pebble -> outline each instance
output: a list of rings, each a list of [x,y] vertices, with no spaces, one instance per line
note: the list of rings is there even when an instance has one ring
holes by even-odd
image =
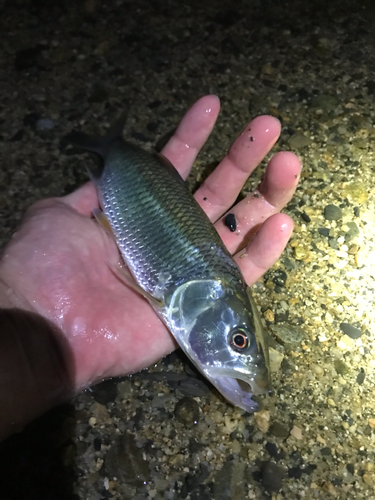
[[[323,236],[328,237],[329,237],[330,233],[330,229],[328,228],[318,228],[318,233]]]
[[[337,345],[341,350],[347,350],[352,349],[355,344],[355,340],[346,335],[343,335],[338,342]]]
[[[284,287],[288,277],[286,272],[281,269],[278,269],[274,271],[271,276],[271,279],[275,285],[280,287]]]
[[[368,200],[368,196],[366,188],[361,181],[356,182],[348,183],[343,189],[342,195],[346,197],[351,201],[356,204],[361,205]]]
[[[229,228],[231,232],[235,232],[237,227],[236,219],[234,214],[230,213],[231,214],[227,214],[224,220],[225,225]]]
[[[289,138],[288,142],[291,149],[301,149],[307,146],[311,143],[311,139],[303,134],[302,132],[298,131],[297,131]]]
[[[360,231],[356,223],[354,222],[347,222],[348,230],[345,235],[345,241],[348,242],[352,240],[354,238],[360,235]]]
[[[366,485],[371,486],[375,485],[374,484],[374,480],[375,476],[374,474],[364,473],[366,474],[363,474],[362,478]]]
[[[312,98],[310,102],[310,107],[314,109],[320,109],[325,113],[327,113],[335,111],[340,104],[340,100],[335,96],[326,94],[321,94],[317,96]]]
[[[288,433],[290,433],[288,429],[285,425],[278,421],[274,421],[271,425],[269,430],[272,435],[276,437],[285,438],[290,434]]]
[[[271,347],[269,347],[269,353],[270,369],[271,373],[275,373],[279,371],[281,366],[281,364],[284,358],[284,354]]]
[[[55,126],[54,122],[51,120],[47,118],[41,118],[36,121],[36,129],[39,130],[52,130]]]
[[[272,323],[274,322],[275,318],[273,311],[271,309],[267,309],[263,314],[264,317],[267,322]]]
[[[222,500],[232,498],[232,480],[234,464],[233,459],[224,463],[223,467],[215,473],[214,477],[213,488],[213,494],[212,498],[216,500]]]
[[[336,359],[334,362],[334,367],[336,371],[339,375],[344,375],[349,372],[349,368],[346,364],[346,363],[339,359]]]
[[[284,346],[289,349],[295,349],[301,346],[302,340],[304,340],[307,336],[305,332],[301,327],[294,325],[284,325],[279,324],[270,326],[270,330],[272,334],[276,337],[277,341]]]
[[[311,222],[311,218],[304,212],[301,213],[301,218],[302,218],[304,222],[309,223]]]
[[[262,410],[259,412],[254,413],[254,422],[259,430],[263,433],[267,433],[269,429],[270,423],[270,415],[269,411],[265,410]]]
[[[182,394],[187,396],[198,397],[202,397],[207,395],[210,393],[210,389],[208,385],[203,381],[199,379],[189,377],[184,379],[180,381],[178,387]]]
[[[361,337],[362,335],[362,331],[348,323],[341,323],[340,326],[341,329],[344,334],[348,336],[352,339],[357,339]]]
[[[188,427],[192,427],[196,425],[199,421],[200,415],[200,409],[198,404],[193,398],[185,397],[178,401],[175,407],[174,413],[177,420],[183,424]]]
[[[342,212],[341,208],[335,205],[332,204],[328,204],[324,209],[324,219],[332,221],[341,219],[343,215]]]
[[[297,426],[293,426],[293,427],[290,432],[290,435],[294,437],[295,439],[300,440],[301,440],[303,436],[302,431],[302,429]]]
[[[143,459],[143,451],[137,445],[135,438],[131,433],[128,432],[123,435],[119,436],[111,446],[104,458],[105,468],[110,477],[117,477],[118,480],[130,485],[138,487],[149,481],[150,475],[149,463]]]
[[[310,256],[310,252],[308,248],[308,247],[299,243],[293,249],[296,260],[300,260],[302,261],[307,260]]]
[[[359,373],[358,374],[356,378],[356,382],[360,385],[362,385],[364,383],[365,377],[365,372],[363,368],[361,368]]]
[[[276,464],[272,462],[264,462],[261,469],[261,481],[263,486],[269,494],[277,493],[281,489],[283,479],[285,474],[282,468]]]
[[[110,379],[93,386],[91,389],[91,393],[94,399],[99,403],[103,405],[107,405],[109,403],[114,402],[116,398],[118,393],[117,384],[117,379]]]
[[[310,368],[313,374],[314,373],[316,376],[320,377],[324,375],[324,369],[319,365],[315,363],[311,363],[313,364],[310,364]]]

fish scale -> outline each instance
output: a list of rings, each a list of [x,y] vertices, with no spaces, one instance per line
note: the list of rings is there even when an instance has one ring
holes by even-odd
[[[168,280],[167,287],[174,287],[189,279],[224,277],[228,281],[242,282],[241,273],[233,261],[207,216],[195,201],[182,179],[172,174],[162,158],[156,155],[151,155],[130,144],[120,142],[113,146],[105,158],[105,168],[99,183],[100,198],[103,210],[111,225],[123,257],[139,284],[148,292],[152,294],[161,283],[160,276]]]

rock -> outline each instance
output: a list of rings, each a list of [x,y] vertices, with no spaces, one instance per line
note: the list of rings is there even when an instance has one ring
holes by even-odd
[[[301,327],[290,324],[286,325],[277,324],[269,327],[271,332],[275,336],[277,341],[284,346],[289,349],[295,349],[300,347],[302,340],[306,337],[306,333]]]
[[[245,497],[245,463],[235,460],[231,460],[224,463],[224,465],[220,470],[216,472],[214,477],[213,492],[211,499],[220,500],[243,500]]]
[[[272,435],[276,437],[284,438],[288,436],[289,435],[289,431],[287,427],[283,424],[277,421],[274,421],[271,425],[269,430]]]
[[[370,474],[366,473],[364,474],[363,474],[362,478],[366,485],[371,486],[373,486],[375,481],[374,482],[375,476],[374,474]]]
[[[295,149],[301,149],[307,146],[311,143],[311,139],[303,134],[302,132],[298,131],[292,135],[289,139],[288,141],[290,148]]]
[[[335,359],[334,363],[334,367],[336,371],[339,375],[344,375],[349,372],[349,367],[343,361],[339,359]]]
[[[320,450],[321,455],[325,456],[329,456],[333,453],[332,452],[330,447],[325,447]]]
[[[88,102],[91,103],[98,103],[107,101],[109,96],[108,91],[103,87],[100,86],[96,87],[88,98]]]
[[[348,323],[342,323],[341,322],[340,327],[343,333],[353,339],[357,339],[361,337],[362,335],[362,331]]]
[[[318,228],[318,233],[323,236],[328,237],[330,234],[330,229],[328,228]]]
[[[328,113],[336,110],[337,108],[340,104],[340,100],[335,96],[328,95],[326,94],[321,94],[317,96],[312,98],[310,102],[310,107],[314,109],[321,109],[324,113]]]
[[[356,382],[360,385],[362,385],[365,379],[365,372],[363,368],[361,368],[359,373],[358,374],[356,378]]]
[[[282,485],[282,481],[284,477],[284,473],[283,469],[276,464],[272,462],[264,462],[261,469],[261,481],[263,486],[269,494],[277,493],[280,489]]]
[[[117,379],[110,379],[96,385],[91,388],[91,393],[94,399],[99,403],[103,405],[107,405],[109,403],[114,402],[117,396],[118,391],[117,390]]]
[[[346,224],[348,226],[349,230],[346,232],[345,236],[345,240],[346,242],[350,241],[361,233],[357,225],[354,221],[351,221]]]
[[[268,431],[270,423],[270,415],[269,411],[265,410],[261,410],[261,411],[254,413],[254,422],[258,428],[262,433],[266,433]]]
[[[331,204],[328,204],[324,209],[324,218],[327,220],[338,220],[342,218],[342,212],[341,208],[335,205]]]
[[[304,222],[309,223],[311,222],[311,218],[304,212],[301,213],[301,218],[302,218]]]
[[[324,375],[324,369],[319,365],[315,363],[311,363],[310,366],[310,370],[318,377],[320,377]]]
[[[195,378],[189,377],[190,378],[185,378],[179,382],[178,388],[185,396],[200,397],[205,396],[209,394],[210,390],[209,386],[201,380]]]
[[[42,119],[38,119],[36,123],[36,129],[39,130],[50,130],[54,128],[55,126],[54,122],[51,120],[47,118],[40,118]]]
[[[188,427],[192,427],[198,423],[200,415],[200,411],[198,403],[192,398],[184,397],[176,404],[174,412],[176,419],[183,424]]]
[[[284,354],[270,347],[269,350],[270,370],[272,373],[276,373],[280,370],[281,364],[284,358]]]
[[[148,482],[150,478],[150,471],[148,462],[143,459],[143,452],[141,448],[138,448],[134,437],[131,433],[127,433],[120,436],[112,445],[105,457],[105,466],[109,476],[118,478],[118,480],[132,486],[138,487],[142,486],[144,482]]]
[[[297,426],[294,425],[291,431],[290,430],[290,435],[294,437],[295,439],[300,440],[301,440],[303,436],[302,431],[302,429]]]
[[[366,202],[368,198],[367,190],[365,186],[362,182],[358,181],[349,184],[343,188],[343,196],[348,198],[351,202],[360,205]]]
[[[224,221],[225,224],[230,230],[232,232],[236,231],[237,226],[236,219],[234,214],[230,213],[231,214],[227,214]]]
[[[272,273],[271,281],[272,280],[276,286],[284,287],[288,276],[287,277],[287,273],[281,269],[278,269]]]

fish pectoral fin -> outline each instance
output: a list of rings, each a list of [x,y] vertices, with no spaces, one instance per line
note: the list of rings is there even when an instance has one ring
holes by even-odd
[[[107,264],[115,276],[122,282],[144,297],[152,306],[157,308],[161,308],[165,306],[164,302],[155,298],[141,287],[140,285],[136,283],[133,277],[127,269],[127,268],[120,267],[115,265],[107,259]]]
[[[114,234],[111,226],[107,218],[103,212],[103,211],[98,208],[94,208],[92,212],[95,218],[99,225],[103,227],[105,231],[115,239],[115,235]]]

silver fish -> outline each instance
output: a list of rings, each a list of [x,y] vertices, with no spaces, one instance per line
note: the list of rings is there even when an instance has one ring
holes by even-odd
[[[166,158],[158,154],[151,154],[122,139],[122,123],[119,122],[106,137],[93,138],[78,132],[70,134],[67,140],[82,148],[99,154],[105,162],[100,176],[95,180],[102,209],[110,225],[123,259],[136,283],[135,287],[143,294],[174,336],[180,346],[193,363],[222,394],[234,405],[251,412],[256,411],[258,406],[251,395],[269,391],[269,369],[268,350],[258,311],[240,270],[223,244],[214,227],[187,187],[185,183],[173,166]]]

